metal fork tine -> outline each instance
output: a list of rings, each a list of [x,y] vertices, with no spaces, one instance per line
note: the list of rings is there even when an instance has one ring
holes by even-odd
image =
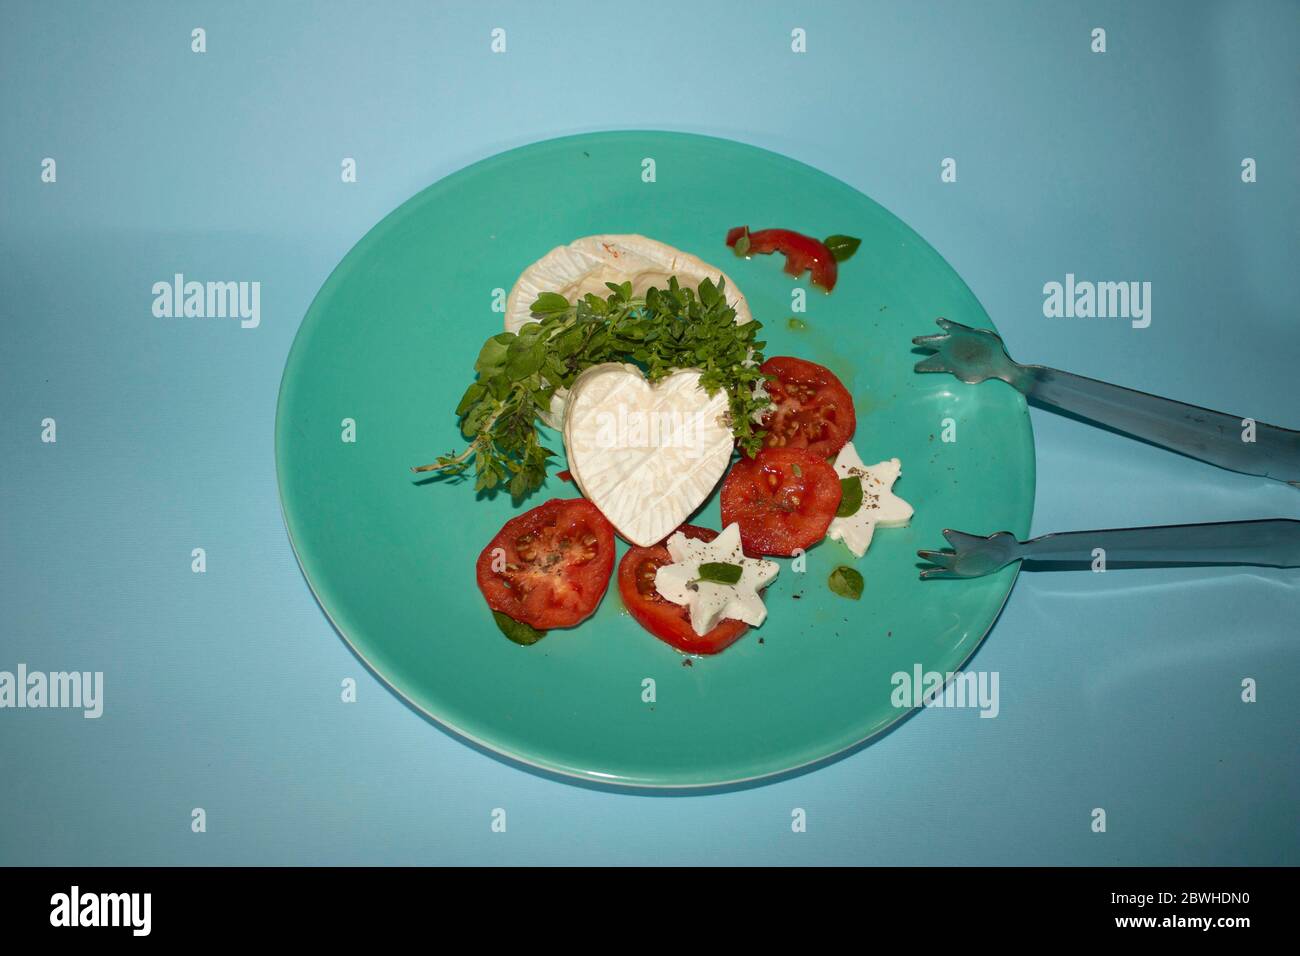
[[[937,353],[926,357],[917,362],[914,367],[914,371],[918,373],[938,372],[941,373],[950,371],[941,354]]]
[[[922,570],[920,573],[920,579],[950,579],[960,577],[956,573],[946,568],[940,567],[936,567]]]
[[[946,333],[937,334],[913,337],[912,341],[913,345],[920,347],[933,348],[939,348],[950,336]]]
[[[955,557],[954,552],[947,550],[918,550],[916,553],[921,559],[932,563],[944,568],[948,567],[952,558]]]

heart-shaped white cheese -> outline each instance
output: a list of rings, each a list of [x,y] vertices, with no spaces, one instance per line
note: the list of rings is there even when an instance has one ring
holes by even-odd
[[[586,370],[572,383],[563,426],[569,471],[581,492],[604,513],[622,537],[636,545],[647,546],[663,540],[704,502],[726,470],[734,447],[733,435],[726,419],[728,404],[724,389],[710,397],[699,385],[700,370],[678,370],[652,385],[635,366],[607,363]]]

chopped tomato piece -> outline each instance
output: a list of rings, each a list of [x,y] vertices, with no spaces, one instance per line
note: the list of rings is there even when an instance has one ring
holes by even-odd
[[[797,277],[810,270],[812,283],[828,292],[832,291],[837,281],[838,268],[836,260],[830,249],[821,241],[789,229],[767,229],[751,232],[746,225],[732,228],[727,234],[726,244],[734,249],[741,237],[748,236],[748,246],[741,254],[748,256],[778,252],[786,255],[785,272]]]

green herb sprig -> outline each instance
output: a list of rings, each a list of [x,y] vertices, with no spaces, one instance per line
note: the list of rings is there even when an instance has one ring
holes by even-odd
[[[476,380],[469,385],[455,410],[469,446],[412,470],[454,477],[473,470],[476,491],[492,492],[504,486],[517,501],[542,486],[548,460],[556,453],[542,445],[535,420],[548,409],[558,387],[569,388],[584,369],[605,362],[633,363],[653,382],[680,368],[700,368],[702,387],[712,396],[721,388],[728,394],[728,421],[740,447],[751,455],[760,450],[765,433],[756,422],[772,404],[765,391],[755,392],[755,386],[766,378],[759,368],[765,343],[757,340],[759,321],[735,324],[735,310],[725,301],[725,279],[704,279],[694,291],[671,276],[666,289],[650,288],[643,297],[633,296],[631,283],[605,283],[611,291],[605,299],[590,293],[573,302],[558,293],[543,292],[530,308],[537,321],[524,325],[517,333],[503,332],[486,340],[475,363]]]

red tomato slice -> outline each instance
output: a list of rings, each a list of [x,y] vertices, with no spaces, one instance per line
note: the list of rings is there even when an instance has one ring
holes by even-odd
[[[783,253],[786,257],[785,272],[798,278],[804,271],[811,271],[811,282],[830,293],[836,284],[838,270],[837,263],[829,248],[821,241],[792,230],[782,229],[767,229],[749,233],[747,225],[732,228],[727,234],[726,244],[733,249],[742,235],[749,235],[749,247],[744,255]]]
[[[763,427],[769,432],[763,441],[767,447],[803,448],[824,459],[836,455],[852,436],[856,427],[856,414],[851,396],[837,377],[823,366],[794,357],[776,356],[764,362],[759,370],[776,378],[767,382],[767,390],[776,406],[764,419]]]
[[[791,556],[796,549],[807,549],[824,537],[841,500],[841,485],[836,472],[822,457],[805,449],[787,448],[767,448],[754,459],[743,458],[734,465],[724,481],[720,496],[722,525],[739,522],[742,544],[746,554]]]
[[[624,604],[635,619],[650,633],[683,652],[702,655],[717,653],[736,641],[749,628],[744,622],[733,619],[725,619],[703,636],[696,634],[690,622],[688,608],[668,601],[659,594],[655,587],[655,575],[658,569],[672,561],[665,543],[647,547],[633,547],[621,559],[618,574],[619,591]],[[718,531],[683,524],[678,530],[688,537],[709,542],[718,536]]]
[[[554,499],[509,520],[481,553],[476,564],[477,583],[491,608],[540,630],[575,626],[594,612],[606,590],[612,572],[615,552],[613,527],[596,506],[584,499]]]

